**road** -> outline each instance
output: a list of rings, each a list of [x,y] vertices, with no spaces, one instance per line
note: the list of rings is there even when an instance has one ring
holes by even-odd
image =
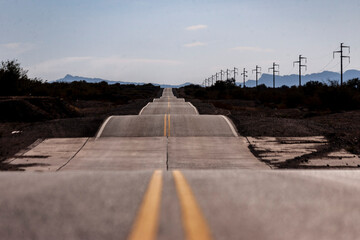
[[[162,97],[150,103],[136,116],[112,116],[105,121],[94,138],[84,139],[50,139],[38,145],[18,159],[11,161],[18,163],[31,161],[44,164],[15,173],[0,172],[0,236],[4,239],[357,239],[360,233],[359,224],[360,171],[343,170],[273,170],[253,156],[248,148],[246,139],[238,135],[230,120],[223,116],[200,115],[191,104],[173,96],[171,89],[165,89]],[[42,157],[46,152],[49,157]]]

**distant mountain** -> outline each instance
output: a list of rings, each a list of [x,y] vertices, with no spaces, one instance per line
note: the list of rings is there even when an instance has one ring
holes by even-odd
[[[109,84],[115,84],[117,83],[122,84],[126,84],[143,85],[148,83],[140,82],[130,82],[116,81],[112,81],[99,78],[92,78],[77,76],[73,76],[69,74],[68,73],[65,77],[51,82],[65,82],[70,83],[76,81],[85,81],[89,83],[93,83],[106,82]],[[174,85],[162,84],[150,83],[155,86],[159,86],[162,88],[179,88],[185,86],[190,85],[193,83],[186,82],[186,83],[178,85]]]
[[[307,74],[302,76],[302,85],[310,81],[317,81],[327,83],[330,81],[340,81],[340,74],[336,72],[325,71],[320,73]],[[275,82],[275,86],[278,87],[285,85],[290,87],[295,85],[298,86],[299,82],[299,75],[294,74],[281,76],[276,75]],[[273,75],[263,73],[259,80],[257,84],[264,84],[269,87],[273,87]],[[348,81],[348,80],[356,78],[360,78],[360,71],[356,70],[349,70],[344,73],[344,81]],[[256,86],[256,80],[249,80],[245,83],[247,87],[252,87]],[[236,85],[243,85],[243,82],[238,81]]]

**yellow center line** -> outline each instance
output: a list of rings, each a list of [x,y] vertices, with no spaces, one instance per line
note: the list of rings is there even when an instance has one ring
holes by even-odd
[[[166,122],[167,114],[165,114],[164,117],[164,136],[168,135],[166,133]]]
[[[140,240],[147,239],[149,240],[156,239],[158,230],[159,220],[160,205],[161,201],[162,183],[162,170],[156,170],[153,174],[142,202],[128,239],[131,240]]]
[[[207,240],[212,238],[210,230],[193,193],[185,178],[181,172],[177,170],[172,172],[174,178],[177,191],[178,197],[180,201],[181,209],[182,220],[183,226],[185,231],[186,239],[191,240]]]
[[[170,113],[168,116],[168,137],[170,137]]]

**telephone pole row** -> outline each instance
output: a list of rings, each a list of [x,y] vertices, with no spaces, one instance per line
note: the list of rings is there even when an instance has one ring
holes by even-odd
[[[226,80],[229,80],[231,76],[232,72],[233,73],[234,85],[235,83],[236,75],[238,75],[238,68],[234,67],[233,70],[229,69],[226,69],[226,71],[222,70],[219,71],[221,72],[217,72],[209,78],[207,78],[202,82],[202,86],[206,87],[211,86],[213,86],[216,82],[221,81],[223,81],[223,77],[226,73]],[[215,78],[215,82],[214,84],[214,80]]]

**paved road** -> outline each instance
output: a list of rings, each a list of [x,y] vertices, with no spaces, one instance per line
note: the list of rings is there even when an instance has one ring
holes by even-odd
[[[360,233],[360,215],[357,210],[360,206],[359,171],[290,171],[272,170],[253,156],[247,147],[247,139],[238,135],[230,120],[222,116],[199,115],[192,105],[174,97],[170,89],[165,89],[162,97],[151,102],[136,116],[114,116],[102,124],[95,138],[67,139],[47,139],[22,155],[10,160],[15,164],[29,164],[23,173],[0,172],[0,236],[4,239],[327,239],[357,239]]]
[[[327,239],[357,239],[360,233],[359,220],[360,175],[358,171],[277,171],[219,170],[198,171],[182,170],[184,175],[197,201],[213,239]],[[134,171],[86,172],[35,173],[0,173],[0,191],[3,193],[0,198],[0,232],[3,239],[126,239],[131,230],[149,184],[153,171]],[[176,192],[173,173],[169,171],[162,171],[161,208],[153,214],[158,221],[158,239],[183,239],[190,229],[184,230],[183,221],[189,221],[182,206]],[[202,221],[194,217],[195,224]],[[192,200],[182,200],[190,204]]]

